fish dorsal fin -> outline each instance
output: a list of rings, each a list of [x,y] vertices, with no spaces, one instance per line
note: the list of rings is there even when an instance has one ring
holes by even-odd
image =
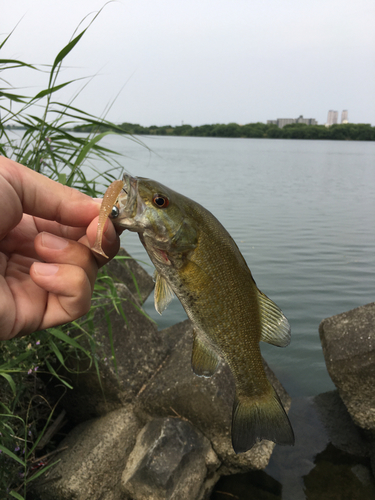
[[[199,376],[210,377],[214,374],[217,368],[219,361],[217,354],[204,343],[197,335],[194,330],[194,337],[192,353],[192,358],[191,362],[194,373]]]
[[[156,271],[155,272],[154,277],[155,281],[154,298],[154,303],[156,311],[161,315],[162,313],[167,307],[173,298],[174,294],[172,289],[166,279],[162,276]]]
[[[291,332],[289,322],[283,313],[277,305],[264,294],[258,290],[259,295],[258,295],[261,319],[261,341],[281,347],[285,347],[290,343],[291,337]]]

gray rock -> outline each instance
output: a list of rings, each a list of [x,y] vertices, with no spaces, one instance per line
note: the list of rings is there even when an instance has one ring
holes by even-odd
[[[375,369],[375,302],[321,321],[319,331],[327,368],[332,380],[338,389],[341,397],[355,423],[364,429],[375,431],[375,393],[374,389]]]
[[[34,493],[42,500],[119,500],[123,498],[120,486],[122,473],[125,467],[127,459],[134,446],[141,424],[135,416],[130,405],[108,414],[104,417],[86,422],[76,427],[60,445],[61,453],[57,456],[59,462],[43,474],[33,486]]]
[[[365,488],[370,487],[371,484],[373,493],[375,493],[374,482],[374,480],[369,469],[361,464],[358,464],[351,467],[351,471]]]
[[[122,483],[123,489],[132,500],[178,500],[203,498],[214,484],[218,478],[216,471],[220,464],[207,439],[188,422],[175,418],[153,419],[138,435],[136,444],[128,460],[126,468],[122,476]],[[207,478],[208,488],[205,483]]]
[[[370,491],[375,491],[374,487],[375,467],[375,437],[373,431],[366,431],[356,426],[347,409],[339,395],[337,390],[315,396],[314,401],[321,419],[328,433],[329,440],[335,448],[346,453],[352,457],[360,459],[370,458],[370,462],[373,475],[370,481],[372,485]],[[359,464],[351,468],[351,470],[359,480],[369,477],[370,471],[369,467]],[[367,488],[366,480],[361,481]]]
[[[236,455],[232,448],[230,432],[231,428],[232,408],[235,389],[233,378],[227,365],[220,363],[216,373],[210,378],[199,377],[194,374],[191,367],[192,335],[192,326],[188,320],[163,331],[159,333],[164,337],[169,337],[169,342],[173,345],[178,337],[178,342],[164,361],[162,367],[148,383],[137,397],[137,408],[141,415],[144,410],[151,415],[166,416],[177,416],[188,420],[210,440],[216,453],[223,464],[222,473],[233,473],[254,468],[260,469],[266,466],[275,444],[265,440],[256,445],[247,453]],[[274,386],[287,410],[290,404],[290,398],[267,365],[265,364],[266,372],[269,379]]]
[[[143,386],[159,367],[167,354],[167,350],[157,330],[156,324],[140,312],[140,308],[133,296],[125,285],[119,284],[117,288],[118,295],[122,300],[122,307],[126,320],[112,308],[111,303],[107,304],[107,318],[101,307],[94,318],[95,330],[94,338],[97,344],[96,358],[100,379],[95,365],[87,359],[70,358],[66,364],[70,371],[64,373],[75,389],[67,392],[62,402],[72,421],[78,423],[107,413],[134,399]],[[112,360],[112,347],[116,358]],[[87,345],[89,351],[91,346]]]
[[[96,365],[90,365],[88,360],[72,359],[66,362],[71,371],[60,374],[69,378],[74,388],[66,393],[62,401],[72,423],[84,422],[93,417],[103,417],[78,426],[62,444],[71,448],[62,454],[61,466],[53,467],[43,479],[48,481],[48,487],[43,487],[43,481],[38,483],[38,491],[42,500],[49,498],[60,500],[83,500],[87,498],[111,500],[154,498],[177,500],[187,498],[194,500],[206,498],[220,475],[265,468],[275,444],[264,440],[245,454],[236,455],[232,449],[230,433],[233,401],[235,390],[233,378],[229,369],[224,363],[220,363],[217,372],[209,379],[198,377],[191,370],[192,326],[188,320],[158,333],[155,323],[141,313],[140,305],[149,292],[149,279],[145,277],[145,286],[141,285],[141,294],[136,290],[131,274],[143,274],[133,267],[127,274],[127,284],[120,283],[116,285],[126,319],[115,311],[109,301],[105,303],[107,314],[100,307],[95,317]],[[288,411],[290,404],[290,398],[265,362],[265,371]],[[47,496],[47,488],[50,493],[50,480],[54,483],[53,495]],[[123,272],[116,267],[112,270],[117,274]],[[113,455],[108,457],[112,445]],[[116,360],[111,359],[114,350]]]
[[[107,413],[132,400],[166,355],[165,349],[157,332],[156,324],[141,312],[141,305],[151,292],[154,286],[153,278],[122,248],[117,255],[125,260],[112,260],[106,266],[108,274],[113,276],[123,312],[126,319],[116,311],[110,301],[103,299],[107,316],[105,316],[102,306],[98,309],[93,321],[96,327],[94,337],[96,348],[96,366],[92,360],[77,355],[66,360],[67,371],[62,367],[58,367],[60,375],[66,378],[74,387],[73,391],[67,391],[59,384],[51,389],[54,398],[65,395],[62,402],[72,422],[79,423]],[[91,347],[87,340],[86,347],[90,353]],[[112,347],[115,353],[114,359]]]
[[[349,500],[355,499],[368,500],[373,500],[375,497],[375,486],[371,471],[368,465],[368,460],[364,460],[360,463],[358,458],[344,452],[339,451],[330,443],[325,450],[316,456],[316,465],[304,478],[304,482],[306,497],[310,500],[332,499]]]
[[[154,279],[145,271],[141,265],[128,254],[124,248],[120,248],[116,259],[111,260],[106,266],[107,273],[114,278],[114,280],[126,285],[130,292],[143,304],[154,288]]]
[[[363,457],[368,456],[368,449],[367,442],[364,440],[359,428],[355,425],[348,412],[346,407],[340,397],[338,391],[331,391],[319,395],[314,398],[314,403],[321,420],[327,431],[329,441],[338,449],[354,456]]]

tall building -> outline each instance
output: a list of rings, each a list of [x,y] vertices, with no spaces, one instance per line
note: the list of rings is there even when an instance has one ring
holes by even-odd
[[[326,126],[330,126],[334,124],[337,124],[338,118],[338,111],[330,110],[329,109]]]
[[[348,123],[348,110],[343,110],[341,116],[341,124],[344,124]]]

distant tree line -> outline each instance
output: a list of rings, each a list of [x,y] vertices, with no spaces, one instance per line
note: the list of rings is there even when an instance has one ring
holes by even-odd
[[[115,128],[116,130],[127,134],[136,135],[163,135],[209,137],[236,138],[266,138],[340,140],[352,140],[375,141],[375,128],[368,124],[339,124],[328,127],[321,125],[308,125],[300,123],[289,124],[280,129],[277,125],[270,125],[258,122],[241,125],[235,123],[204,125],[194,127],[190,125],[186,124],[174,127],[170,125],[160,126],[153,125],[149,127],[144,127],[138,124],[124,123]],[[92,127],[84,127],[78,126],[73,129],[76,131],[92,131]],[[95,130],[104,131],[109,127],[104,126]]]

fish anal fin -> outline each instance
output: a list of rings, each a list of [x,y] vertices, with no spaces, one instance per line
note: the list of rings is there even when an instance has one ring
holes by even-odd
[[[154,303],[156,311],[161,315],[162,313],[167,307],[173,298],[174,294],[172,289],[166,279],[162,276],[156,271],[155,272],[154,277],[155,281],[154,298]]]
[[[201,340],[198,335],[194,331],[194,337],[191,362],[194,373],[199,376],[207,377],[211,377],[215,372],[217,368],[219,361],[218,355]]]
[[[291,337],[291,332],[289,322],[279,307],[270,299],[258,289],[258,297],[261,320],[261,341],[281,347],[285,347],[290,343]]]
[[[236,454],[245,452],[251,449],[255,444],[263,439],[268,440],[280,445],[294,445],[295,438],[291,424],[287,415],[277,394],[271,386],[271,390],[268,396],[256,397],[236,397],[234,402],[232,422],[232,445]]]

